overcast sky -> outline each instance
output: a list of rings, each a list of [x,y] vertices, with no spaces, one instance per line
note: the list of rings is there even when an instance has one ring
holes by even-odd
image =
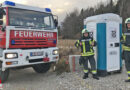
[[[96,6],[97,4],[101,2],[107,3],[111,0],[9,0],[11,1],[22,4],[34,6],[45,8],[51,8],[53,13],[54,14],[58,15],[61,22],[63,20],[67,13],[71,12],[73,9],[77,8],[79,10],[83,8],[85,8],[85,9],[92,6]],[[6,0],[0,0],[0,3],[4,1]]]

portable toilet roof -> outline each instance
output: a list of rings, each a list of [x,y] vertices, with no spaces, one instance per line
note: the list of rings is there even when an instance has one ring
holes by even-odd
[[[119,15],[111,13],[105,13],[107,14],[102,14],[88,17],[85,19],[84,20],[84,24],[91,22],[103,23],[109,21],[114,21],[122,23],[122,19]]]

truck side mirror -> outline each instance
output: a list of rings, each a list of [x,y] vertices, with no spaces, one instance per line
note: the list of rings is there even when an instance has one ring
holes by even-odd
[[[55,25],[55,27],[58,27],[58,20],[56,18],[54,21]]]
[[[55,28],[56,27],[58,27],[58,16],[57,15],[53,15],[54,19]]]
[[[0,19],[4,17],[2,16],[7,14],[6,13],[3,8],[0,8]]]
[[[3,20],[0,20],[0,25],[3,25]]]
[[[3,20],[0,20],[0,25],[2,29],[0,30],[5,31],[5,27],[6,28],[4,24]]]

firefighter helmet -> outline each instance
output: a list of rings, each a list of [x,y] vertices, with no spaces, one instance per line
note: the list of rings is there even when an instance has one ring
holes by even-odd
[[[90,32],[86,29],[83,29],[82,32],[82,34],[87,33],[88,33]]]
[[[130,31],[130,27],[129,30],[127,24],[130,24],[130,18],[128,18],[125,20],[126,28],[126,29]]]
[[[128,18],[125,20],[125,24],[126,24],[130,23],[130,18]]]

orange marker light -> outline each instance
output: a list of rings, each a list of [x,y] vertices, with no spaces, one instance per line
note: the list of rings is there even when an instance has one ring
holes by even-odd
[[[6,62],[6,65],[11,65],[13,63],[11,62]]]

